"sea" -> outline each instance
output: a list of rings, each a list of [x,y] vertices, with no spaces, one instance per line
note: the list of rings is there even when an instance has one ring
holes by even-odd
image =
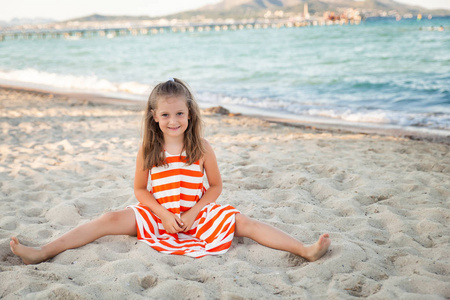
[[[387,18],[368,19],[359,25],[343,25],[216,31],[165,33],[149,35],[60,39],[6,40],[0,43],[0,84],[73,92],[86,92],[145,102],[153,86],[172,77],[181,78],[189,84],[202,107],[220,105],[241,113],[281,117],[288,119],[329,124],[345,124],[365,127],[415,130],[445,135],[450,135],[450,17],[434,17],[430,19],[403,19],[399,21]]]

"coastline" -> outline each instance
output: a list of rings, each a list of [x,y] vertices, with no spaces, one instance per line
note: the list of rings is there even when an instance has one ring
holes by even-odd
[[[321,121],[315,119],[307,120],[309,119],[288,118],[288,116],[277,114],[270,115],[260,113],[233,105],[234,106],[225,106],[230,110],[232,114],[242,115],[255,118],[274,123],[301,128],[332,132],[355,133],[370,134],[406,138],[414,140],[421,140],[431,142],[450,144],[450,132],[440,131],[439,134],[428,131],[421,130],[420,128],[405,128],[389,126],[376,126],[368,124],[353,124],[335,121],[330,119]],[[136,100],[124,97],[120,98],[118,97],[86,92],[87,93],[62,91],[55,89],[48,89],[44,87],[30,87],[4,84],[0,83],[0,89],[23,91],[45,95],[52,95],[69,99],[73,101],[89,102],[107,104],[135,106],[145,108],[145,101]]]
[[[329,232],[333,243],[328,253],[319,261],[311,263],[290,254],[263,247],[248,239],[235,238],[229,251],[225,255],[195,259],[161,254],[129,236],[108,236],[80,248],[69,250],[40,265],[25,265],[9,250],[9,238],[16,235],[25,245],[36,246],[44,244],[74,227],[93,219],[106,212],[137,203],[132,188],[136,153],[140,137],[141,107],[135,103],[101,99],[97,102],[85,97],[71,97],[42,92],[0,90],[1,115],[0,120],[0,259],[0,295],[2,299],[35,298],[91,299],[95,294],[107,298],[240,299],[244,298],[277,299],[356,299],[360,298],[385,299],[417,298],[444,299],[450,294],[449,272],[450,266],[449,246],[450,148],[448,144],[390,136],[287,126],[252,117],[205,114],[205,135],[215,150],[223,180],[223,191],[217,203],[233,205],[246,215],[282,229],[307,244],[314,242],[321,233]]]

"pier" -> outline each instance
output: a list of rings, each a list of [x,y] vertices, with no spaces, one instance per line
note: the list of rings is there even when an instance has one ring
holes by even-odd
[[[220,31],[232,30],[255,29],[281,28],[334,25],[355,24],[359,24],[359,20],[331,20],[319,19],[309,20],[300,21],[280,20],[269,20],[246,22],[242,21],[230,22],[200,23],[182,23],[171,25],[155,25],[147,26],[137,25],[126,27],[114,27],[104,28],[100,26],[96,27],[82,28],[52,29],[53,28],[41,29],[13,30],[8,30],[0,31],[0,41],[24,39],[24,40],[39,39],[53,39],[57,38],[74,39],[94,37],[102,37],[111,38],[123,36],[154,35],[154,34],[184,32],[197,32]]]

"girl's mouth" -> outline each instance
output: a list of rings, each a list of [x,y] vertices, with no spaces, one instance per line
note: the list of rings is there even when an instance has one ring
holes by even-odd
[[[168,127],[169,130],[176,130],[180,128],[180,126],[176,126],[178,127]]]

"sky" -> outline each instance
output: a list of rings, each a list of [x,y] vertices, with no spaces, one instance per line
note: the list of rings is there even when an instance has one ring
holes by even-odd
[[[52,19],[60,21],[90,15],[95,13],[106,15],[137,15],[160,16],[201,7],[207,4],[219,3],[222,0],[127,0],[125,5],[123,1],[100,0],[4,0],[0,0],[0,21],[9,21],[14,18],[43,18]],[[434,9],[441,8],[450,9],[450,0],[394,0],[398,2]]]

